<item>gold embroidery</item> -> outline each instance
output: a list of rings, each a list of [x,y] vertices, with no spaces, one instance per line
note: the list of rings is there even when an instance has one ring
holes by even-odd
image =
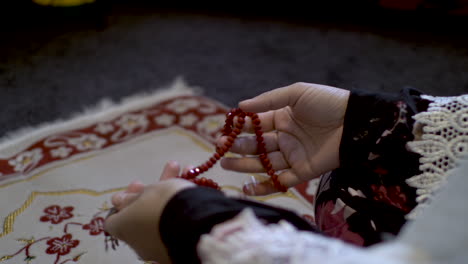
[[[29,164],[32,160],[32,158],[30,157],[26,157],[21,161],[20,161],[23,166],[25,166]]]
[[[0,262],[2,262],[12,258],[13,257],[8,255],[6,256],[0,257]]]
[[[41,192],[33,191],[19,209],[16,210],[11,213],[5,218],[3,226],[3,231],[0,235],[0,239],[13,231],[13,227],[16,217],[26,210],[31,204],[37,196],[56,196],[76,194],[82,194],[97,197],[106,194],[124,190],[126,188],[113,188],[113,189],[102,191],[97,191],[86,189],[81,189],[64,191],[48,192]]]
[[[132,127],[139,124],[134,120],[131,119],[126,122],[126,124],[130,127]]]
[[[98,209],[103,212],[110,210],[112,207],[108,205],[107,201],[104,201],[104,202],[100,208]]]
[[[87,140],[83,142],[83,144],[86,148],[87,149],[88,149],[94,146],[95,144],[95,142],[88,140]]]
[[[18,239],[16,240],[26,245],[34,243],[35,241],[34,237],[31,237],[31,239]]]
[[[61,191],[53,192],[32,192],[25,202],[24,202],[20,208],[15,210],[6,217],[3,224],[3,231],[0,235],[0,239],[13,231],[13,226],[17,216],[18,216],[27,209],[38,195],[52,196],[56,196],[72,194],[84,194],[94,196],[98,196],[114,192],[125,190],[125,188],[121,188],[116,188],[102,192],[98,192],[91,190],[82,189],[78,190]],[[89,156],[78,159],[72,160],[68,162],[54,166],[32,176],[26,179],[19,180],[0,185],[0,189],[4,188],[17,183],[23,182],[27,182],[35,179],[57,168],[65,167],[70,164],[75,163],[93,158],[101,154],[105,153],[105,149],[104,151],[97,153],[90,154]],[[160,135],[162,133],[158,133],[151,135],[151,139],[154,136]],[[162,132],[167,132],[162,134],[166,134],[171,131],[166,130]],[[187,135],[188,134],[184,134],[192,139],[194,138]],[[160,132],[162,131],[154,131],[156,132]]]
[[[83,252],[81,253],[80,253],[74,257],[73,256],[73,261],[77,262],[78,261],[79,261],[81,257],[87,253],[88,252]]]
[[[0,235],[1,238],[12,232],[14,223],[17,216],[18,216],[28,208],[37,196],[41,195],[46,196],[57,196],[75,194],[83,194],[93,196],[99,196],[110,193],[124,190],[126,188],[122,187],[123,188],[116,188],[100,192],[87,189],[83,189],[51,192],[39,192],[33,191],[19,209],[17,209],[11,213],[5,218],[3,226],[3,231]],[[156,136],[165,135],[174,132],[189,138],[197,145],[203,149],[209,152],[213,151],[213,145],[205,142],[201,138],[190,132],[178,127],[174,127],[166,129],[154,131],[147,134],[148,137],[143,136],[135,141],[131,141],[134,143],[148,140]],[[93,158],[113,150],[104,149],[101,151],[82,158],[71,160],[69,162],[63,163],[47,169],[39,173],[35,174],[29,178],[15,181],[0,185],[0,189],[17,183],[30,181],[39,177],[53,170],[54,169],[64,167],[70,164]],[[253,198],[259,201],[267,201],[271,199],[281,197],[290,198],[301,201],[303,201],[290,191],[284,193],[280,193],[259,197],[255,197]],[[222,188],[234,190],[243,193],[240,188],[232,186],[222,186]],[[265,177],[257,174],[251,174],[257,179],[265,179]],[[232,154],[228,153],[227,156],[235,156]]]

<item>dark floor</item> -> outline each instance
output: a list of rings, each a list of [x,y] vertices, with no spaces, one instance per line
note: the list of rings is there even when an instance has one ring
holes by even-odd
[[[311,16],[300,12],[283,17],[280,13],[243,13],[219,11],[164,9],[160,7],[119,3],[98,11],[83,9],[35,9],[26,15],[16,10],[3,20],[0,48],[0,103],[3,107],[0,117],[0,136],[22,127],[66,117],[96,103],[103,97],[118,99],[138,92],[152,90],[168,84],[178,76],[184,77],[188,84],[203,87],[206,95],[234,107],[238,101],[271,89],[300,81],[332,85],[348,89],[357,88],[375,91],[395,92],[404,87],[414,87],[433,95],[455,95],[468,92],[468,34],[464,33],[466,19],[447,22],[448,18],[436,16],[412,19],[412,15],[385,14],[384,18],[374,14],[364,19],[352,19],[348,16],[338,18],[322,15],[318,11]]]

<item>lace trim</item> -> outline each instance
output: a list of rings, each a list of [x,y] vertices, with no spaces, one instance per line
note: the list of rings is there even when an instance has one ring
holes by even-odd
[[[214,227],[210,234],[203,235],[197,247],[198,254],[203,264],[272,264],[292,264],[315,263],[345,264],[369,264],[377,263],[388,264],[419,263],[429,263],[426,254],[412,247],[399,243],[386,243],[381,246],[368,249],[359,248],[336,239],[309,232],[299,231],[289,223],[282,221],[277,224],[263,225],[255,216],[251,209],[246,209],[241,213],[231,220]]]
[[[422,134],[416,141],[410,142],[407,145],[410,150],[421,155],[420,162],[420,170],[422,174],[411,177],[406,182],[411,186],[417,189],[417,198],[418,206],[411,212],[406,217],[413,220],[430,202],[433,196],[440,187],[444,185],[454,168],[457,167],[461,160],[466,158],[466,154],[468,150],[468,95],[456,97],[436,97],[423,95],[422,98],[431,101],[430,105],[426,112],[419,113],[413,117],[416,120],[415,131],[422,129]]]

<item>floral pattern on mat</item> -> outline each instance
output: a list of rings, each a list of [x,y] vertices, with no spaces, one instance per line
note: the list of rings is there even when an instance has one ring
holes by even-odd
[[[224,123],[224,117],[227,109],[204,97],[185,96],[168,100],[153,106],[140,110],[126,113],[112,120],[75,130],[53,135],[41,140],[14,156],[7,159],[0,159],[0,182],[15,173],[21,175],[52,162],[95,150],[100,150],[131,139],[143,134],[175,125],[199,134],[208,141],[213,143]]]
[[[59,164],[82,156],[89,157],[93,154],[159,130],[177,127],[195,134],[212,144],[220,134],[228,109],[216,102],[207,98],[198,96],[178,96],[139,110],[126,112],[110,120],[102,120],[86,127],[58,133],[53,133],[33,143],[28,147],[12,156],[0,159],[0,185],[6,193],[10,187],[26,184],[37,175],[48,170],[51,164]],[[14,211],[0,207],[1,216],[4,223],[3,231],[0,235],[0,244],[8,242],[9,248],[6,253],[2,246],[0,254],[0,263],[51,263],[56,264],[81,262],[79,260],[89,259],[89,253],[100,249],[91,249],[93,243],[107,243],[103,227],[105,210],[109,209],[106,205],[99,208],[82,208],[79,200],[63,200],[58,191],[33,191],[29,188],[24,188],[26,192],[32,191],[27,200]],[[68,189],[62,192],[66,195],[86,194],[93,197],[108,195],[118,190],[114,188],[98,191],[83,189]],[[313,203],[316,183],[299,185],[297,190],[302,196],[303,203]],[[312,209],[309,214],[303,214],[308,221],[315,222]],[[18,216],[27,210],[29,217],[22,217],[22,224],[18,224]],[[99,203],[103,203],[109,197],[99,197]],[[109,256],[109,263],[113,263],[111,252],[103,257]],[[39,204],[40,208],[34,209],[33,202]],[[27,230],[23,230],[22,225],[32,226]],[[100,238],[92,242],[88,241],[93,237]],[[65,181],[63,189],[69,188]],[[44,201],[46,195],[52,198]],[[38,196],[43,197],[36,202]]]
[[[80,244],[80,240],[75,238],[73,234],[77,232],[87,232],[91,236],[105,235],[104,228],[104,219],[102,215],[108,208],[102,209],[92,217],[88,223],[72,222],[74,206],[69,206],[51,205],[43,210],[44,215],[40,216],[39,220],[45,224],[49,222],[54,225],[60,225],[61,229],[63,233],[55,237],[45,236],[40,238],[20,239],[16,239],[23,244],[17,251],[0,257],[0,261],[8,260],[16,257],[18,262],[31,263],[40,251],[34,248],[40,243],[45,243],[47,246],[45,253],[52,256],[50,263],[59,264],[70,262],[78,262],[86,252],[75,252],[74,248]]]

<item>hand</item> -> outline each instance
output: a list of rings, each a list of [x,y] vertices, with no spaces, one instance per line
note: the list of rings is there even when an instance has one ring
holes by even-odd
[[[244,111],[258,113],[264,133],[264,140],[268,154],[274,170],[279,171],[279,181],[285,186],[290,187],[314,178],[339,166],[339,149],[343,128],[343,123],[350,91],[322,85],[303,83],[297,83],[292,85],[267,92],[256,97],[239,103],[239,107]],[[224,169],[242,172],[254,173],[265,171],[258,157],[222,158],[221,165]],[[255,136],[238,137],[230,151],[240,154],[256,154],[257,143]],[[270,181],[244,186],[244,192],[250,195],[263,195],[272,193],[277,191]],[[253,132],[252,122],[246,122],[244,132]],[[226,141],[226,137],[222,137],[217,143],[221,147]]]
[[[159,232],[159,221],[163,210],[170,199],[177,193],[184,189],[196,186],[193,183],[182,179],[174,179],[179,173],[179,165],[175,162],[168,162],[165,167],[161,177],[161,182],[156,183],[145,186],[140,182],[134,182],[130,184],[125,192],[114,194],[111,201],[118,212],[108,217],[105,222],[105,230],[113,236],[125,242],[144,260],[152,260],[162,264],[170,263],[167,251],[161,240]]]

